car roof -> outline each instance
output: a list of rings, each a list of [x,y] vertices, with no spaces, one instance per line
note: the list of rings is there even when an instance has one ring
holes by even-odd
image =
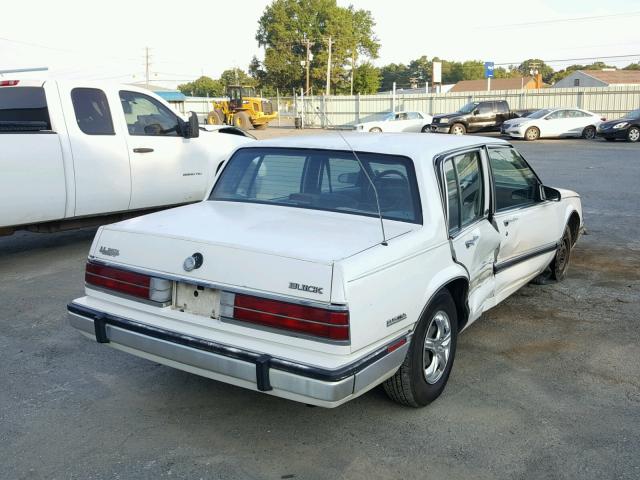
[[[432,157],[452,150],[474,146],[488,144],[509,145],[506,141],[495,138],[476,136],[461,136],[427,133],[357,133],[347,132],[343,134],[349,146],[338,132],[332,131],[325,134],[303,135],[261,140],[248,144],[246,148],[258,148],[263,147],[324,149],[331,150],[350,150],[349,144],[355,151],[384,154],[401,155],[416,159],[425,155]]]

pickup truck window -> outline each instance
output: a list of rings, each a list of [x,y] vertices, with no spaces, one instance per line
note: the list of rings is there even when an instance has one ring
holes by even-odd
[[[539,184],[539,180],[523,158],[513,148],[489,148],[489,159],[495,192],[496,210],[499,211],[524,206],[535,203],[538,197],[537,191]]]
[[[83,133],[90,135],[113,135],[115,134],[109,105],[106,96],[102,90],[93,88],[74,88],[71,92],[71,96],[76,119],[78,126]]]
[[[0,89],[0,132],[23,132],[51,130],[51,126],[45,93],[43,87],[4,87]]]
[[[492,113],[494,110],[494,106],[493,102],[484,102],[477,106],[478,113],[482,115],[483,114]]]
[[[351,152],[315,149],[247,148],[236,151],[223,170],[208,200],[270,204],[369,216],[378,216],[374,190]],[[372,180],[378,193],[383,218],[414,223],[423,223],[415,172],[412,161],[406,157],[368,153],[357,153]]]
[[[459,113],[467,114],[473,112],[479,104],[479,102],[469,102],[459,109],[458,112]]]
[[[121,102],[124,112],[128,129],[130,135],[143,136],[179,136],[179,128],[177,116],[172,111],[150,96],[141,93],[129,91],[120,91],[119,93]]]
[[[495,102],[496,106],[496,111],[499,113],[509,113],[509,107],[507,103],[508,102],[502,101],[497,101],[499,102]]]

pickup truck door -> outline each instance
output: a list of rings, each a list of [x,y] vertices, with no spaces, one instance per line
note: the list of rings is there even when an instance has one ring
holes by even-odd
[[[65,217],[67,195],[66,190],[65,168],[61,140],[64,136],[64,123],[62,113],[59,108],[58,95],[54,84],[42,86],[35,84],[31,86],[18,86],[0,87],[0,228],[61,219]]]
[[[494,192],[494,222],[500,233],[500,247],[495,263],[496,287],[496,303],[507,297],[543,270],[551,261],[564,229],[562,213],[558,202],[547,201],[541,197],[541,182],[527,163],[516,150],[509,146],[499,147],[488,147],[488,153]]]
[[[127,130],[127,141],[131,166],[131,197],[130,208],[135,209],[178,204],[202,200],[207,185],[208,171],[208,164],[205,150],[197,148],[198,139],[187,139],[181,135],[178,117],[171,109],[152,96],[135,91],[121,90],[119,94],[121,106],[120,117]]]
[[[469,131],[475,131],[491,129],[495,127],[496,118],[495,107],[495,102],[488,101],[486,102],[481,102],[474,111],[469,121]]]
[[[493,266],[500,243],[500,235],[489,219],[490,184],[485,152],[481,149],[472,149],[464,152],[456,153],[443,159],[441,167],[450,240],[454,260],[465,267],[469,276],[468,304],[470,309],[469,322],[473,321],[481,315],[486,303],[494,294],[494,282]]]
[[[119,102],[112,92],[96,88],[74,88],[61,83],[59,87],[59,94],[66,123],[66,127],[72,153],[75,182],[75,202],[74,217],[128,210],[131,190],[130,181],[130,167],[124,133],[114,122],[112,116],[114,108]]]

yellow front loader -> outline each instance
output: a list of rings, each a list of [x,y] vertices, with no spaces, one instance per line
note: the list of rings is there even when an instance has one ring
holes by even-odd
[[[246,130],[252,126],[256,129],[262,129],[266,128],[269,122],[277,118],[278,113],[274,109],[271,101],[256,96],[254,87],[234,86],[229,86],[227,89],[228,100],[218,101],[213,102],[213,110],[208,114],[207,123],[213,125],[225,124],[234,125]]]

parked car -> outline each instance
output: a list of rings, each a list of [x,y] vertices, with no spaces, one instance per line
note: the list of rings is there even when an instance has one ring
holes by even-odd
[[[605,119],[599,115],[588,111],[576,108],[555,108],[539,110],[526,117],[508,121],[501,132],[514,138],[522,138],[531,141],[541,138],[568,137],[581,137],[587,139],[593,139],[596,135],[597,128]]]
[[[252,140],[243,136],[201,131],[193,114],[188,122],[174,113],[166,102],[147,90],[129,85],[47,81],[3,80],[0,84],[0,202],[3,206],[0,215],[0,234],[9,234],[18,228],[45,231],[105,223],[104,215],[110,215],[111,221],[145,210],[202,200],[212,183],[218,165],[238,146]]]
[[[628,113],[620,119],[601,123],[598,127],[597,132],[597,136],[605,138],[608,141],[613,141],[617,139],[624,139],[630,142],[638,142],[640,139],[640,109],[637,109]]]
[[[529,112],[516,112],[511,110],[507,101],[502,100],[498,101],[489,101],[469,102],[456,112],[452,113],[434,116],[430,128],[432,132],[439,133],[446,133],[462,135],[468,132],[499,131],[502,123],[510,119],[518,117]]]
[[[503,140],[478,137],[448,137],[418,134],[368,136],[350,133],[347,145],[338,135],[281,138],[244,145],[225,163],[206,201],[160,212],[99,228],[86,263],[85,295],[68,304],[71,325],[99,342],[160,363],[231,384],[316,406],[335,407],[382,383],[392,399],[409,406],[424,406],[438,397],[445,387],[455,358],[458,334],[486,312],[533,279],[544,281],[562,280],[567,271],[571,252],[583,225],[580,197],[574,192],[545,186],[517,150]]]
[[[355,125],[354,130],[361,132],[424,132],[428,131],[433,117],[423,112],[413,111],[402,111],[404,112],[391,113],[387,114],[382,120],[360,123]]]

